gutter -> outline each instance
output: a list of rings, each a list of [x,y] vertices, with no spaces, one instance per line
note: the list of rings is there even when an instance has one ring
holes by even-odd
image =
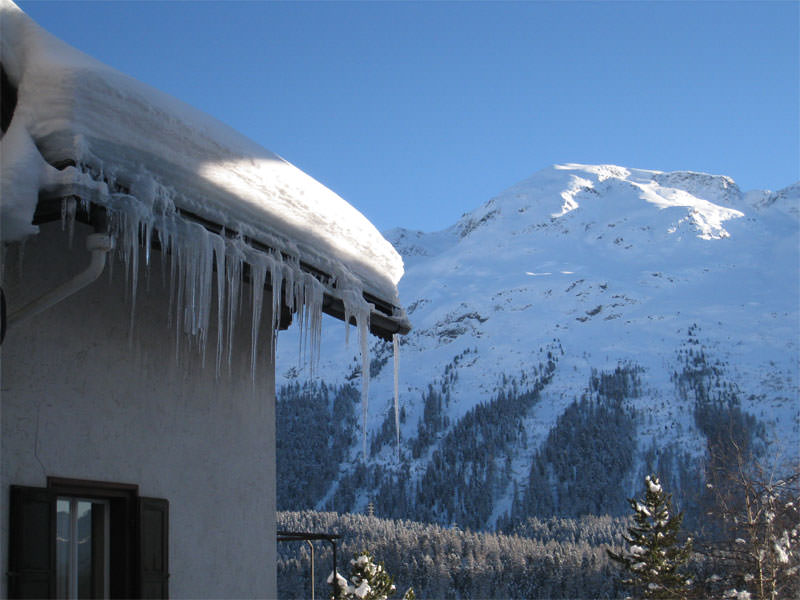
[[[62,215],[61,211],[62,203],[65,198],[73,198],[79,201],[79,206],[89,204],[90,209],[79,208],[75,219],[97,227],[96,211],[103,213],[102,203],[98,202],[96,190],[72,182],[55,188],[41,191],[33,223],[40,224],[61,219]],[[412,328],[404,309],[365,291],[362,297],[374,307],[370,315],[370,333],[390,343],[394,334],[406,335]],[[312,275],[326,287],[323,300],[323,312],[337,319],[344,321],[345,312],[342,300],[332,293],[335,289],[334,276],[302,261],[300,265],[302,270]],[[220,225],[184,209],[178,209],[177,213],[181,218],[201,225],[209,231],[218,235],[235,236]],[[247,238],[247,243],[255,249],[267,252],[271,248],[255,239]],[[288,327],[291,322],[291,310],[284,306],[285,314],[281,322],[281,329]],[[271,290],[271,285],[268,280],[264,284]],[[56,162],[56,168],[65,166]]]
[[[71,279],[23,307],[8,315],[4,330],[12,328],[18,323],[35,316],[50,308],[94,282],[102,273],[105,267],[107,254],[113,247],[113,238],[107,234],[101,233],[94,233],[87,236],[86,247],[91,253],[90,264],[86,269]]]

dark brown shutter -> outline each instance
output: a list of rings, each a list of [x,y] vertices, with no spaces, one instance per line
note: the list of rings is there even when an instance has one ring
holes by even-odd
[[[54,598],[56,593],[55,580],[56,502],[56,495],[47,489],[17,486],[11,486],[10,491],[9,555],[8,590],[9,598]]]
[[[139,497],[139,547],[140,597],[144,599],[151,599],[168,598],[168,581],[169,575],[168,560],[169,505],[167,500],[151,498]]]

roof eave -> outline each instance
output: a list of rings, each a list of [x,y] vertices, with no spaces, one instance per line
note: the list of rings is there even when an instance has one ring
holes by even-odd
[[[75,218],[80,222],[96,226],[100,211],[81,208],[86,205],[103,208],[91,198],[96,192],[74,183],[68,183],[40,191],[33,223],[37,225],[62,219],[62,204],[64,200],[71,198],[78,200]],[[404,310],[390,301],[376,296],[368,292],[363,292],[363,297],[372,307],[369,323],[369,330],[375,336],[390,342],[395,334],[404,335],[411,331],[411,325]],[[345,317],[344,301],[335,294],[335,280],[332,274],[301,261],[300,268],[312,275],[325,286],[322,309],[324,313],[343,321]],[[200,224],[210,231],[219,235],[226,232],[225,227],[179,208],[180,217]],[[266,251],[275,250],[257,240],[248,239],[248,244]],[[283,318],[282,322],[286,327],[292,320]],[[287,307],[284,312],[291,315],[291,310]],[[271,290],[271,284],[268,280],[265,285]]]

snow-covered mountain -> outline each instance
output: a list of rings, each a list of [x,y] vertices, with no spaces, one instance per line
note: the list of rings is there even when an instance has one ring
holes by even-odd
[[[569,164],[544,169],[463,216],[450,228],[434,233],[396,229],[384,234],[402,255],[407,269],[399,290],[414,328],[400,343],[401,459],[394,445],[393,374],[390,344],[373,343],[367,430],[373,443],[366,467],[361,464],[359,439],[352,439],[337,468],[322,478],[325,490],[311,504],[359,511],[372,499],[395,516],[412,516],[415,504],[428,502],[426,518],[449,522],[476,510],[485,516],[467,525],[492,526],[534,485],[530,465],[559,439],[557,426],[566,427],[566,413],[582,396],[596,403],[602,401],[603,381],[628,380],[616,411],[629,417],[630,444],[619,450],[620,473],[617,479],[623,501],[642,470],[669,455],[676,485],[686,485],[688,463],[706,453],[708,431],[698,416],[699,401],[713,401],[750,416],[761,440],[796,458],[800,447],[800,183],[777,192],[742,192],[731,178],[690,172],[667,173],[619,167]],[[330,322],[323,333],[322,359],[314,375],[331,386],[357,382],[360,370],[356,344],[345,347],[341,323]],[[450,468],[458,478],[486,486],[489,505],[474,510],[460,492],[454,504],[424,497],[436,474]],[[297,337],[291,330],[280,335],[278,357],[278,386],[294,384],[307,376],[297,362]],[[512,431],[501,438],[480,429],[487,416],[499,411]],[[557,513],[559,477],[552,457],[540,475],[551,487]],[[462,448],[470,437],[477,448],[467,457],[447,451],[448,444]],[[405,495],[403,509],[377,497]],[[279,419],[286,445],[295,429]],[[508,404],[535,388],[535,398]]]

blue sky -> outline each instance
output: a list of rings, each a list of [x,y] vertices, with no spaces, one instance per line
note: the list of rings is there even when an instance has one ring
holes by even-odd
[[[800,2],[499,2],[485,3],[291,2],[20,2],[20,7],[50,32],[102,61],[206,111],[289,160],[340,194],[383,230],[396,226],[432,231],[444,228],[501,191],[552,163],[608,163],[657,170],[691,170],[730,175],[744,189],[779,189],[800,180]]]

